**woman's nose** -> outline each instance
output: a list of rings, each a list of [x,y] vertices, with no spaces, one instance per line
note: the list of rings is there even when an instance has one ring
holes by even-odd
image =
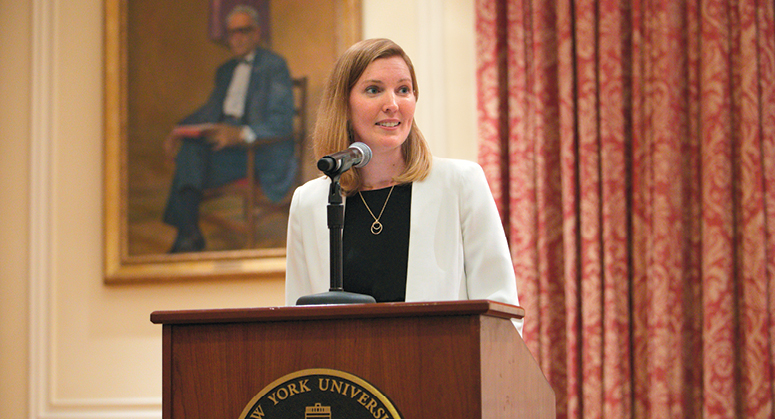
[[[392,111],[396,111],[398,108],[398,104],[396,99],[396,95],[392,92],[388,92],[385,96],[385,102],[383,105],[383,111],[387,112]]]

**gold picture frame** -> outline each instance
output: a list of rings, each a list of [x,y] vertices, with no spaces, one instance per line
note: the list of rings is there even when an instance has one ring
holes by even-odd
[[[130,106],[131,90],[134,86],[129,76],[130,30],[142,25],[143,14],[129,16],[128,8],[130,0],[104,0],[105,25],[104,108],[104,277],[105,283],[131,283],[157,281],[203,279],[281,278],[285,271],[285,247],[210,251],[178,254],[162,252],[147,254],[134,254],[129,251],[129,189],[130,165],[128,153],[130,109],[137,109],[137,104]],[[307,105],[310,126],[321,94],[323,82],[335,60],[346,48],[361,38],[361,0],[269,0],[272,13],[272,47],[287,59],[293,76],[294,69],[303,69],[302,73],[309,81]],[[144,0],[152,7],[168,9],[160,12],[178,18],[182,9],[188,14],[192,0]],[[161,34],[152,32],[165,25],[154,24],[151,28],[132,32],[134,39],[140,34],[150,42],[159,42]],[[309,178],[314,170],[302,164]],[[212,0],[195,0],[206,4]],[[132,0],[134,8],[139,0]],[[208,16],[200,16],[206,22]]]

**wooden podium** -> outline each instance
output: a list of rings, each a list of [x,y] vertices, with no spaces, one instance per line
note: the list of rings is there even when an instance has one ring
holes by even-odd
[[[490,301],[488,300],[420,303],[397,303],[180,311],[158,311],[151,314],[151,322],[163,325],[163,419],[225,418],[236,419],[242,417],[274,419],[270,413],[247,412],[262,392],[276,403],[293,400],[301,391],[310,394],[313,381],[302,381],[269,391],[267,386],[300,371],[340,371],[361,379],[386,397],[403,419],[460,418],[555,418],[554,393],[510,320],[525,315],[522,308]],[[346,395],[362,405],[367,417],[383,418],[394,417],[364,394],[358,397],[354,386]],[[308,407],[306,417],[352,419],[335,413],[318,413],[326,408],[318,403],[315,410]]]

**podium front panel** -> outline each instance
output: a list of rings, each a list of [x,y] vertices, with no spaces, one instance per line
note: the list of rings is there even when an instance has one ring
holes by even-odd
[[[183,312],[157,312],[152,315],[153,322],[163,324],[164,375],[163,419],[232,418],[237,419],[256,394],[280,378],[302,370],[325,369],[340,371],[363,379],[391,400],[402,418],[462,418],[466,419],[512,417],[525,406],[518,393],[524,392],[521,373],[514,371],[518,364],[533,361],[509,319],[521,314],[521,308],[482,301],[425,304],[367,305],[344,308],[288,308]],[[536,391],[537,404],[554,405],[553,392]],[[548,387],[536,365],[527,365],[540,387]],[[553,417],[553,405],[551,415],[519,417]],[[527,361],[512,359],[527,355]],[[516,344],[524,349],[507,349]]]
[[[455,417],[473,418],[481,408],[477,388],[479,380],[477,328],[478,318],[459,318],[442,317],[429,319],[365,319],[244,323],[232,324],[164,326],[172,336],[172,418],[238,418],[244,407],[262,388],[279,378],[296,371],[314,368],[326,368],[343,371],[365,379],[390,398],[406,418]]]

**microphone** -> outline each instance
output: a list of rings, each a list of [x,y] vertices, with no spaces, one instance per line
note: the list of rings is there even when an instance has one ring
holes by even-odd
[[[317,163],[317,168],[330,177],[342,174],[352,167],[360,168],[365,166],[370,160],[372,156],[372,151],[367,145],[361,142],[355,142],[347,149],[321,158]]]

